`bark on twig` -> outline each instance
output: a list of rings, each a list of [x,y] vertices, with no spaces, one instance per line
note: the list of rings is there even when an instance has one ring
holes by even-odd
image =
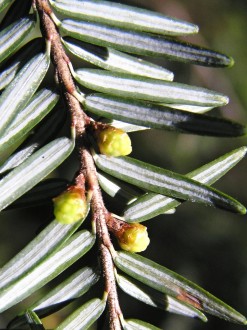
[[[78,179],[86,182],[88,192],[91,197],[91,204],[93,221],[95,225],[99,248],[102,268],[105,281],[105,296],[107,301],[110,319],[109,330],[121,330],[121,325],[120,321],[121,311],[119,304],[114,271],[114,266],[111,254],[113,247],[110,238],[107,226],[107,220],[109,213],[105,207],[97,178],[97,174],[92,155],[86,147],[85,143],[86,141],[85,134],[86,125],[90,124],[90,119],[83,111],[79,102],[75,96],[76,91],[76,87],[69,67],[70,61],[63,48],[59,32],[52,18],[52,10],[47,0],[34,0],[34,7],[37,11],[40,19],[41,31],[46,40],[51,43],[51,59],[53,63],[58,82],[60,86],[61,92],[71,116],[71,126],[75,129],[77,146],[78,151],[81,163],[81,167],[78,175]]]

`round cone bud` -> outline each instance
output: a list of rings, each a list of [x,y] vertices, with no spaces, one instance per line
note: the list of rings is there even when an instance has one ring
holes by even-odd
[[[54,207],[54,213],[56,220],[63,224],[72,224],[86,217],[87,211],[87,205],[86,198],[84,193],[82,193],[82,189],[73,187],[68,190],[64,192],[57,197],[53,199]]]
[[[108,127],[101,129],[96,133],[98,146],[101,154],[103,154],[109,156],[115,156],[113,157],[124,156],[130,154],[132,150],[131,143],[131,141],[127,133],[120,129],[115,128],[111,126],[108,126]]]
[[[138,223],[134,224],[132,224],[126,229],[121,233],[121,236],[118,236],[118,242],[121,248],[126,251],[133,252],[140,252],[145,251],[150,242],[150,240],[148,236],[147,229],[146,227]]]

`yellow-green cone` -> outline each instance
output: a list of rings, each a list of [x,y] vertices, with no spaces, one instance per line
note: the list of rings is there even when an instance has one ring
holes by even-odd
[[[53,199],[54,207],[54,213],[56,220],[63,224],[72,224],[82,219],[86,216],[87,212],[87,205],[86,198],[84,192],[80,189],[75,187],[71,187],[66,191],[61,194],[57,197]]]
[[[96,134],[98,146],[101,154],[103,154],[109,156],[115,156],[113,157],[124,156],[130,154],[132,150],[131,143],[131,141],[127,133],[120,129],[110,126],[104,128],[99,130]]]
[[[138,223],[133,223],[126,229],[120,234],[122,235],[117,237],[119,245],[123,250],[131,252],[140,252],[145,251],[150,242],[150,240],[148,236],[147,229],[146,227]]]

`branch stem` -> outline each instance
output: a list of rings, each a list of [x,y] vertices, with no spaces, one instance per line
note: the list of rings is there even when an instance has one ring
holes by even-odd
[[[48,0],[33,0],[33,6],[37,11],[40,19],[41,31],[46,40],[50,42],[51,48],[51,59],[53,63],[57,80],[61,90],[62,95],[69,110],[71,115],[71,125],[75,134],[81,165],[78,176],[76,177],[75,182],[80,183],[85,181],[91,200],[92,216],[93,226],[96,230],[101,261],[105,283],[105,297],[107,301],[109,313],[109,330],[121,330],[121,326],[120,319],[122,315],[118,299],[115,276],[114,266],[111,253],[115,253],[111,242],[107,226],[107,221],[110,216],[110,214],[105,207],[100,188],[98,182],[96,170],[92,155],[86,147],[87,143],[87,138],[85,132],[86,126],[90,124],[91,120],[83,111],[76,95],[78,94],[72,75],[71,70],[72,66],[68,57],[63,48],[60,35],[53,18],[53,13]]]
[[[121,310],[119,304],[117,291],[115,277],[114,266],[111,253],[114,249],[111,242],[107,226],[107,222],[110,215],[105,207],[102,196],[97,179],[97,175],[92,155],[86,148],[81,150],[82,162],[84,165],[84,170],[85,176],[88,181],[88,187],[92,192],[92,199],[91,203],[93,216],[93,221],[96,225],[96,229],[102,265],[103,270],[103,274],[105,281],[105,290],[108,297],[107,301],[108,305],[110,319],[109,322],[109,330],[121,330],[120,317],[122,315]]]

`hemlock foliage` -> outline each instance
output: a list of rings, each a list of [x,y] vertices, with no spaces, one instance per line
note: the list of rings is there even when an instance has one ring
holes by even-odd
[[[194,24],[143,9],[101,0],[54,0],[14,1],[0,0],[2,16],[0,39],[0,161],[0,209],[31,207],[48,204],[63,192],[71,192],[75,187],[77,195],[87,204],[85,217],[74,223],[65,225],[54,219],[43,229],[17,254],[2,267],[0,273],[0,311],[4,312],[29,297],[28,306],[9,322],[8,328],[21,328],[44,329],[42,319],[68,306],[67,313],[56,329],[87,329],[94,324],[111,329],[159,329],[145,320],[125,319],[115,287],[145,304],[170,312],[207,321],[206,313],[234,323],[247,324],[246,318],[234,309],[186,278],[128,248],[128,242],[124,242],[127,252],[119,249],[116,239],[120,242],[124,231],[134,229],[134,224],[144,222],[162,214],[175,212],[177,207],[187,201],[211,206],[242,215],[246,213],[246,208],[238,200],[211,186],[245,157],[247,148],[243,146],[232,150],[184,175],[148,163],[131,156],[121,156],[121,141],[114,144],[114,148],[119,147],[120,158],[99,153],[100,146],[97,138],[102,130],[112,126],[111,133],[123,134],[154,129],[221,138],[246,136],[246,127],[242,124],[207,113],[212,109],[226,105],[229,101],[228,96],[201,86],[193,86],[178,82],[172,71],[151,62],[153,58],[166,58],[170,60],[210,67],[223,68],[233,66],[233,59],[225,54],[183,41],[179,37],[198,33],[198,27]],[[54,176],[54,170],[66,160],[66,164],[75,162],[72,153],[78,156],[80,165],[70,180]],[[118,214],[111,213],[111,205],[107,210],[102,200],[98,184],[103,194],[108,195],[113,204],[119,203]],[[59,276],[61,282],[52,282],[51,290],[43,290],[36,301],[33,294]],[[83,256],[90,250],[90,259],[83,267]],[[189,203],[195,218],[194,204]],[[109,231],[114,244],[109,241]]]

